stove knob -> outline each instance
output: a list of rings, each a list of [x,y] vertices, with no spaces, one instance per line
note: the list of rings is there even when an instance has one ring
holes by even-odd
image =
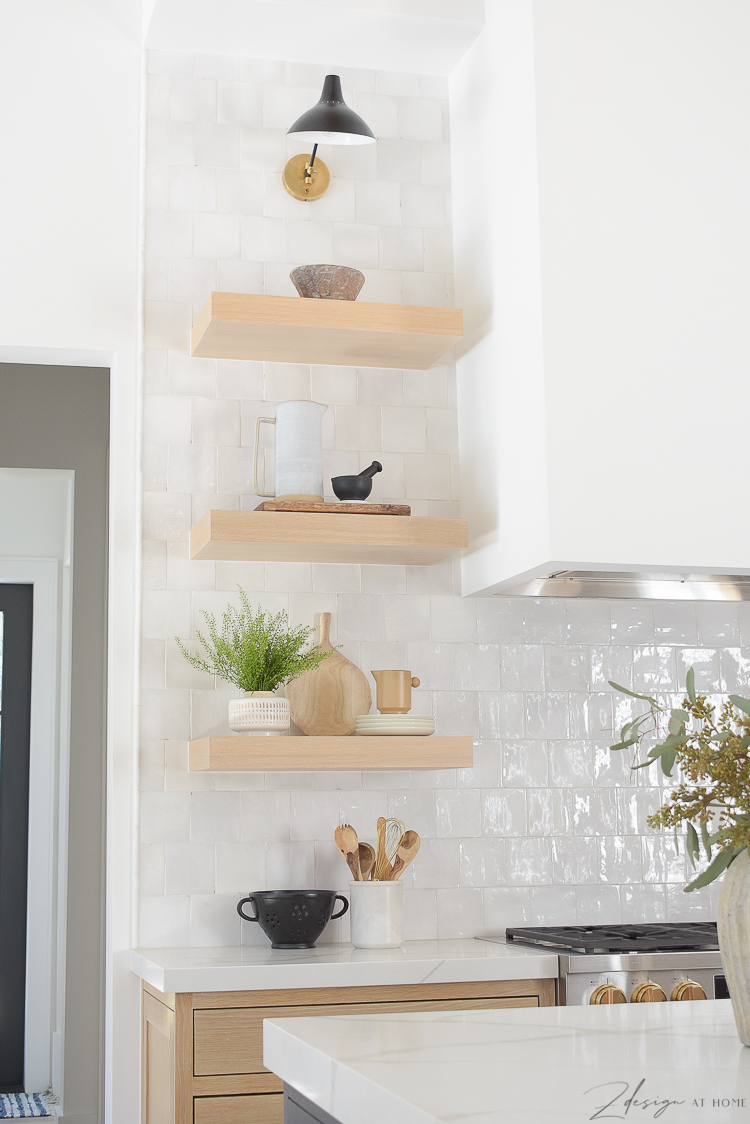
[[[672,992],[671,997],[671,1001],[680,1001],[703,1000],[707,999],[707,995],[703,987],[694,981],[688,979],[678,983]]]
[[[631,1003],[662,1002],[668,1001],[665,991],[657,984],[651,981],[645,981],[635,987],[631,995]]]
[[[593,993],[589,1001],[591,1005],[616,1004],[620,1004],[628,1002],[624,991],[619,987],[610,983],[599,985]]]

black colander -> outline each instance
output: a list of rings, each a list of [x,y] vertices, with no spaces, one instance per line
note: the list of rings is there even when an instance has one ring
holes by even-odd
[[[350,907],[347,899],[331,890],[276,890],[255,892],[240,901],[237,907],[238,914],[247,921],[257,922],[271,941],[273,949],[313,948],[329,921],[343,916]],[[247,916],[241,907],[247,903],[253,903],[255,916]],[[343,907],[338,913],[332,914],[336,899],[343,903]]]

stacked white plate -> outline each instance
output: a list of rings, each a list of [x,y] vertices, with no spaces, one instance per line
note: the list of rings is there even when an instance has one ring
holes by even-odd
[[[435,733],[435,721],[433,717],[428,715],[406,714],[369,714],[356,717],[356,734],[367,736],[382,736],[386,735],[401,736],[427,736]]]

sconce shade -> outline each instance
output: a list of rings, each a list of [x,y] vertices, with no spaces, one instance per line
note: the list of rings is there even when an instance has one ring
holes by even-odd
[[[328,75],[325,79],[320,100],[317,104],[297,119],[288,131],[288,135],[292,135],[311,144],[326,144],[355,145],[371,143],[377,139],[362,118],[346,105],[344,100],[339,75]]]

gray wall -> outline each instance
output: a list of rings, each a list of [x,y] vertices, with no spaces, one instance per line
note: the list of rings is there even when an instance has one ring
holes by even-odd
[[[102,1061],[103,1051],[105,768],[106,759],[107,491],[109,416],[109,373],[107,369],[0,364],[0,467],[75,470],[69,822],[64,1087],[65,1123],[89,1124],[102,1119]]]

